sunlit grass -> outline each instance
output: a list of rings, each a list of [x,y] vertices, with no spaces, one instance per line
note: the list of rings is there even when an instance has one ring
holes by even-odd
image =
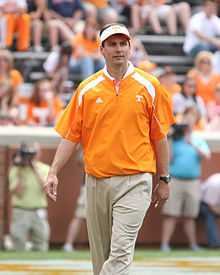
[[[64,252],[61,250],[53,250],[46,252],[32,252],[34,251],[27,252],[12,252],[0,251],[0,260],[66,260],[90,260],[90,254],[88,250],[77,250],[73,252]],[[220,257],[220,250],[212,250],[204,249],[200,251],[196,252],[189,250],[185,250],[175,249],[170,252],[162,252],[157,249],[136,249],[135,254],[135,261],[146,261],[153,258],[174,258],[197,257],[201,258],[214,257]]]

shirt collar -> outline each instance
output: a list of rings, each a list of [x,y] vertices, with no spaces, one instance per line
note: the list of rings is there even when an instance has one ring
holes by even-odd
[[[127,76],[134,72],[134,67],[133,65],[129,60],[128,64],[128,68],[122,79],[126,78]],[[104,75],[110,79],[110,80],[114,81],[116,79],[110,75],[107,70],[107,66],[105,65],[103,69]]]

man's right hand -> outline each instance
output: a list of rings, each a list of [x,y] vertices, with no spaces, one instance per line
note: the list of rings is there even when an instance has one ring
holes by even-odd
[[[48,174],[48,176],[46,182],[44,186],[44,189],[47,195],[54,201],[56,201],[57,197],[57,193],[58,179],[56,175],[54,174]]]
[[[18,183],[12,192],[19,198],[22,198],[24,194],[25,190],[25,185],[21,182],[19,181]]]

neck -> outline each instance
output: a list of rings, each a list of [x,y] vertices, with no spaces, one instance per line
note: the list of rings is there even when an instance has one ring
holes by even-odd
[[[107,67],[107,70],[110,75],[117,80],[121,80],[127,71],[128,67],[128,63],[125,64],[121,65],[110,66],[112,67]]]

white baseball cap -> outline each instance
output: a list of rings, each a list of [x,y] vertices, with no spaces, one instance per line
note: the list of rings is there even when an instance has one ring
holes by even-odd
[[[107,27],[102,31],[101,32],[99,36],[100,42],[102,43],[108,38],[113,35],[118,34],[122,34],[126,36],[130,41],[131,38],[128,30],[124,25],[118,24],[115,24],[111,25]]]

